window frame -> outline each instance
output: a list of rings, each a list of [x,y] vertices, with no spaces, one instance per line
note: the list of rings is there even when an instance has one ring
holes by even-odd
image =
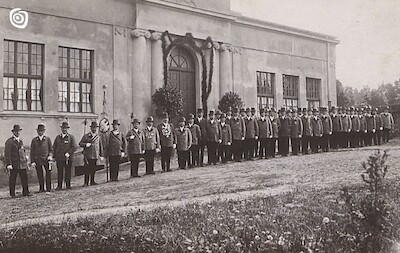
[[[58,87],[58,112],[65,113],[93,113],[94,109],[93,96],[94,98],[94,50],[62,46],[58,46],[58,81],[57,85]],[[76,71],[76,66],[71,67],[71,61],[72,61],[78,58],[71,58],[71,51],[75,52],[75,50],[78,50],[79,56],[78,55],[79,65],[78,69],[79,73],[79,78],[71,77],[71,70]],[[60,93],[64,93],[63,84],[66,83],[66,93],[67,97],[66,101],[60,99]],[[85,58],[86,64],[86,69],[83,68],[83,53],[89,53],[89,58]],[[85,79],[83,74],[85,70],[90,72],[89,76]],[[76,102],[78,104],[78,110],[71,110],[71,109]],[[73,96],[75,98],[77,97],[72,94],[79,94],[79,102],[75,99],[71,100]],[[63,62],[64,57],[67,61],[67,65],[66,68],[64,67]],[[88,94],[88,102],[84,102],[84,96]],[[66,49],[67,54],[65,57],[62,50]],[[72,86],[76,87],[78,83],[78,93],[76,89],[72,89]],[[91,85],[88,93],[87,91],[87,85]],[[66,76],[64,76],[64,68],[66,71]],[[88,60],[90,62],[89,67],[87,64]],[[86,87],[86,93],[84,90],[84,85]],[[64,104],[65,102],[66,109],[64,109]]]
[[[322,80],[317,78],[306,77],[306,97],[308,108],[318,108],[320,107],[321,99],[321,88]],[[318,104],[318,106],[315,105]]]
[[[16,40],[4,39],[3,42],[3,105],[3,111],[11,112],[15,111],[22,112],[44,112],[44,88],[43,90],[44,82],[44,52],[45,48],[44,44],[40,43]],[[5,99],[5,89],[11,89],[5,87],[4,79],[13,80],[14,92],[14,96],[10,99]],[[24,66],[23,55],[25,54],[23,49],[24,45],[27,45],[27,74],[18,73],[19,64],[22,64],[22,72],[24,72]],[[26,99],[18,99],[19,95],[19,87],[18,89],[19,79],[23,84],[25,79],[27,79],[25,95]],[[32,87],[34,82],[37,88],[37,81],[40,81],[40,89],[34,89],[38,94],[39,100],[32,99],[33,92]],[[32,47],[34,46],[40,48],[40,54],[34,53],[36,59],[35,64],[32,63],[33,54]],[[26,103],[26,109],[18,109],[18,102]],[[9,52],[12,52],[14,58],[12,62],[7,61]],[[18,52],[18,43],[22,43],[22,52]],[[9,51],[9,46],[11,42],[14,47],[13,51]],[[20,63],[18,59],[19,54],[22,54],[22,63]],[[41,61],[39,65],[36,56],[40,56]],[[8,108],[8,101],[11,101],[12,108]],[[34,66],[36,74],[32,74],[32,66]],[[13,70],[10,74],[10,66],[12,66]],[[37,68],[40,67],[40,71],[38,75]],[[37,109],[40,104],[41,109]],[[36,107],[35,110],[31,108]],[[5,48],[7,43],[7,49]],[[31,81],[35,79],[35,82]]]
[[[259,109],[268,107],[270,108],[275,106],[275,86],[276,82],[275,73],[263,71],[256,71],[257,87],[257,104],[259,108]],[[266,101],[266,103],[261,102],[264,98]],[[272,81],[269,84],[268,80]]]

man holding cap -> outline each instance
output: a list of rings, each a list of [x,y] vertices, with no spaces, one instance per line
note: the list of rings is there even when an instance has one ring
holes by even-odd
[[[52,160],[53,147],[50,138],[44,135],[45,131],[45,124],[38,124],[37,130],[38,136],[32,139],[31,146],[30,155],[32,164],[31,165],[36,168],[39,185],[39,192],[45,192],[44,183],[44,174],[43,170],[45,171],[46,185],[46,191],[49,192],[51,191],[51,171],[48,163]]]
[[[119,120],[116,119],[112,121],[113,130],[110,132],[107,145],[107,154],[109,158],[110,168],[110,180],[113,182],[118,181],[119,169],[120,162],[122,157],[125,157],[126,147],[126,140],[124,134],[120,132],[119,128],[120,124]]]
[[[25,154],[25,150],[23,146],[23,142],[19,137],[22,130],[19,125],[14,125],[12,130],[13,136],[6,141],[5,146],[4,156],[6,168],[10,171],[9,180],[9,187],[10,195],[13,199],[15,196],[15,188],[17,175],[20,176],[23,192],[22,191],[23,196],[30,196],[28,187],[27,168],[27,159]]]
[[[128,148],[127,148],[130,161],[131,161],[131,178],[138,177],[139,177],[138,170],[140,159],[145,152],[145,143],[143,131],[139,129],[140,121],[136,118],[132,121],[133,127],[134,128],[127,133]]]
[[[71,189],[71,170],[74,152],[76,151],[77,145],[74,136],[68,133],[70,127],[68,122],[63,122],[61,126],[61,134],[56,136],[53,146],[54,157],[56,162],[57,167],[58,185],[57,190],[61,190],[64,178],[65,178],[66,189]],[[65,177],[63,176],[65,172]]]
[[[97,161],[98,159],[103,160],[103,155],[104,151],[102,143],[98,134],[97,129],[99,127],[97,122],[93,121],[90,126],[91,132],[84,135],[80,141],[79,146],[83,148],[83,153],[85,161],[86,171],[84,179],[84,186],[88,186],[90,180],[90,185],[98,185],[95,181],[95,176]]]

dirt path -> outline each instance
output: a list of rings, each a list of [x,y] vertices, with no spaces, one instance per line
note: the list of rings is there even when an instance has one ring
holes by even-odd
[[[129,168],[125,166],[120,176],[121,181],[114,183],[105,183],[105,175],[98,175],[99,186],[81,187],[83,180],[81,176],[73,179],[73,189],[68,191],[54,192],[47,194],[35,194],[31,197],[10,199],[6,188],[0,189],[0,227],[11,227],[29,223],[53,221],[60,221],[64,219],[74,219],[85,216],[122,213],[139,209],[146,209],[169,205],[176,206],[195,201],[205,202],[217,199],[245,198],[251,195],[277,195],[295,188],[317,189],[352,184],[360,182],[361,163],[377,148],[364,148],[362,149],[303,156],[280,158],[222,165],[192,169],[187,171],[177,171],[134,179],[129,179]],[[390,157],[388,163],[391,167],[389,178],[400,178],[400,165],[400,142],[381,148],[390,150]]]

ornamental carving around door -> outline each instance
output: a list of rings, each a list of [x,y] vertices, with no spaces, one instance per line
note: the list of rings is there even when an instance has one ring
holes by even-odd
[[[191,113],[195,114],[196,106],[196,100],[195,77],[195,68],[194,61],[192,56],[185,48],[179,47],[175,47],[172,51],[169,58],[169,82],[171,86],[178,89],[182,92],[183,98],[183,111],[182,116],[187,117]]]

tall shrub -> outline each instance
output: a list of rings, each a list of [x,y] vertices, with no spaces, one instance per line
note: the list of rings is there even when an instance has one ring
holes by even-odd
[[[169,85],[165,85],[167,86],[160,88],[156,90],[152,97],[152,103],[156,106],[155,111],[157,116],[161,116],[164,112],[167,112],[171,118],[174,118],[179,115],[183,112],[183,100],[181,91]]]
[[[225,93],[219,102],[218,109],[222,111],[223,112],[227,112],[227,111],[229,107],[233,108],[237,107],[240,108],[244,106],[244,104],[240,96],[236,93],[232,91]]]

